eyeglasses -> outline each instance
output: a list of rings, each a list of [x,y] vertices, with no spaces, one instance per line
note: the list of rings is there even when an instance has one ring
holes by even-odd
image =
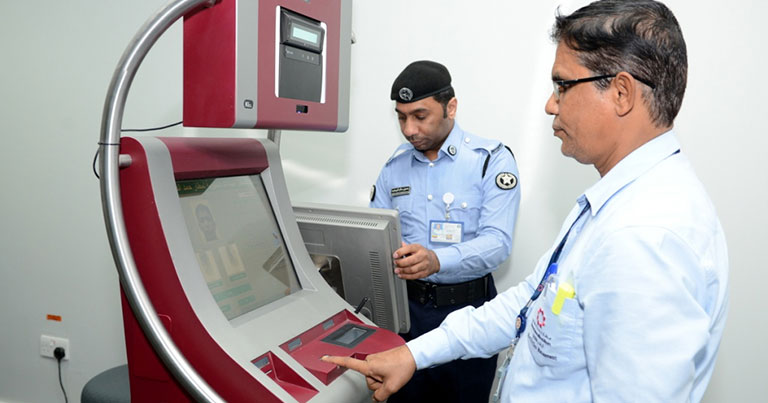
[[[571,87],[577,84],[587,82],[596,81],[598,80],[612,78],[616,76],[616,74],[608,74],[606,75],[602,75],[578,79],[570,80],[553,80],[553,92],[555,99],[559,101],[561,94]],[[634,76],[633,77],[637,80],[655,90],[655,84],[647,80]]]

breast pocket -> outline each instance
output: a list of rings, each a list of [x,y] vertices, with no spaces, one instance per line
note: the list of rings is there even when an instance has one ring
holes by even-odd
[[[567,368],[581,361],[583,357],[583,312],[576,298],[565,298],[558,315],[552,309],[556,296],[556,287],[552,284],[557,284],[557,279],[553,278],[553,283],[546,286],[537,302],[533,305],[527,321],[530,331],[528,335],[529,348],[535,362],[543,366]]]
[[[468,239],[467,235],[475,236],[478,230],[479,224],[480,214],[482,206],[482,197],[478,195],[469,195],[471,196],[458,197],[450,211],[451,215],[451,221],[463,222],[463,227],[464,239]]]
[[[410,195],[405,195],[403,196],[398,196],[393,198],[392,201],[393,208],[397,210],[400,218],[402,234],[404,238],[411,236],[417,228],[418,224],[413,209],[413,197]]]

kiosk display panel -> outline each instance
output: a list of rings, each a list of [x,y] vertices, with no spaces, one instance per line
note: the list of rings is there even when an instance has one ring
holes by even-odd
[[[120,171],[127,233],[144,287],[160,319],[176,345],[195,371],[227,402],[361,402],[371,399],[359,374],[319,360],[324,354],[361,357],[405,343],[397,334],[376,327],[363,315],[359,315],[328,286],[310,259],[294,217],[276,148],[271,141],[243,138],[186,138],[122,137],[121,157],[132,162]],[[126,300],[122,300],[132,401],[191,401],[173,380],[148,343]]]
[[[209,290],[223,313],[230,320],[300,290],[299,284],[293,264],[287,254],[285,244],[260,176],[238,176],[177,181],[177,188],[183,213],[197,261]]]

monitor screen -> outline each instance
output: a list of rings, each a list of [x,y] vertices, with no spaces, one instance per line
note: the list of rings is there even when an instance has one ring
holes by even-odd
[[[296,272],[286,250],[285,244],[260,176],[254,175],[177,181],[177,189],[192,245],[203,277],[214,299],[224,315],[230,320],[300,290]]]

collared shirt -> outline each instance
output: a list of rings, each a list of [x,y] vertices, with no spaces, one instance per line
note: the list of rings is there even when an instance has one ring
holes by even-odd
[[[515,350],[502,389],[502,401],[529,402],[556,401],[582,402],[595,401],[660,401],[669,402],[700,401],[711,376],[727,313],[728,287],[728,262],[725,238],[713,205],[683,154],[673,132],[667,132],[642,146],[627,156],[580,197],[591,206],[579,224],[577,233],[571,233],[559,261],[558,273],[531,307],[528,325]],[[522,282],[478,309],[463,309],[450,314],[440,327],[408,344],[420,369],[457,358],[486,357],[503,350],[515,336],[515,319],[541,279],[553,248],[541,257],[533,273]],[[561,308],[552,309],[563,282],[575,288],[575,296],[563,298]],[[582,209],[576,205],[564,223],[555,245],[561,240]]]
[[[370,204],[371,207],[397,209],[400,217],[403,240],[408,244],[417,243],[435,252],[440,262],[440,271],[424,279],[433,283],[450,284],[479,278],[492,271],[510,255],[512,241],[512,234],[520,200],[517,167],[513,156],[500,142],[479,137],[464,131],[454,121],[454,127],[441,147],[435,160],[431,161],[409,143],[401,145],[382,169],[375,186],[375,195]],[[443,197],[447,193],[453,194],[453,201],[448,207],[449,221],[462,222],[463,238],[461,243],[435,243],[430,236],[430,221],[446,221],[446,204]],[[510,184],[507,173],[513,175],[514,183]]]

